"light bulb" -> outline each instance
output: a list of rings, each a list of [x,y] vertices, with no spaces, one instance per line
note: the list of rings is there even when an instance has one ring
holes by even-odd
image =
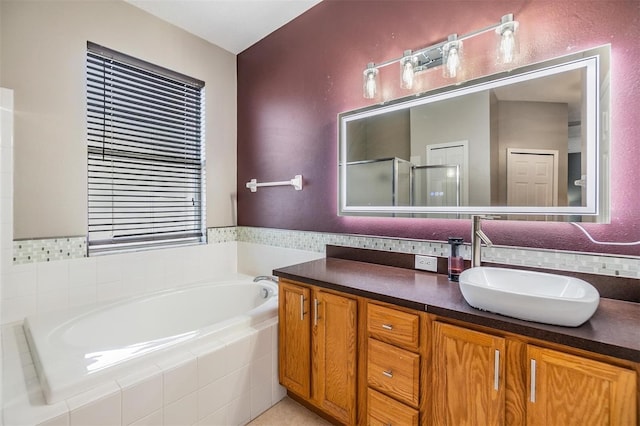
[[[451,47],[449,52],[446,65],[448,76],[454,78],[457,76],[457,71],[460,64],[460,61],[457,48]]]
[[[515,39],[513,31],[510,29],[506,29],[503,33],[501,38],[500,49],[500,54],[502,58],[502,63],[509,63],[513,62],[515,55]]]
[[[406,89],[412,89],[413,87],[415,72],[415,64],[418,60],[411,54],[411,50],[406,50],[403,57],[400,61],[401,73],[401,80],[400,84],[401,88]]]
[[[501,23],[496,30],[497,35],[498,33],[499,39],[497,49],[497,62],[500,64],[509,64],[514,62],[519,51],[519,46],[516,31],[519,25],[519,22],[513,20],[513,14],[502,16]]]
[[[365,88],[365,95],[367,98],[371,98],[375,97],[377,87],[374,74],[373,73],[369,73],[367,77],[367,80]]]
[[[367,67],[363,74],[363,94],[364,98],[369,99],[375,98],[377,91],[377,80],[378,70],[374,67],[373,63],[369,63]]]
[[[443,60],[444,64],[443,69],[443,77],[454,78],[457,77],[462,65],[461,54],[462,42],[458,40],[456,34],[453,34],[448,37],[448,41],[443,46]]]
[[[413,65],[411,61],[406,61],[403,65],[402,78],[402,82],[401,87],[407,89],[411,89],[413,86],[414,76],[414,72]]]

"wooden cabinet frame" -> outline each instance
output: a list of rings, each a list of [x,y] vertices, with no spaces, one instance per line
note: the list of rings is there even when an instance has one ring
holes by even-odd
[[[438,357],[435,328],[440,324],[462,328],[471,333],[485,333],[502,342],[500,361],[500,378],[503,419],[498,424],[524,426],[540,423],[539,417],[535,416],[529,402],[531,382],[530,369],[530,357],[544,355],[544,360],[571,369],[574,364],[586,371],[603,370],[602,376],[612,384],[619,375],[624,376],[615,386],[614,399],[621,393],[627,395],[613,402],[612,419],[619,424],[640,424],[637,411],[640,406],[640,364],[551,342],[519,335],[373,300],[292,281],[280,279],[279,330],[279,375],[281,384],[288,388],[290,395],[335,423],[367,425],[367,402],[369,389],[367,379],[368,340],[371,336],[367,327],[367,311],[369,303],[419,315],[420,336],[416,350],[420,355],[419,425],[432,426],[442,424],[435,415],[439,380],[433,366]],[[328,309],[334,311],[338,318],[334,324],[322,323]],[[338,354],[339,362],[329,363],[330,357]],[[342,329],[331,335],[339,328],[336,324],[343,325],[348,331]],[[333,348],[326,342],[335,339]],[[343,385],[349,388],[341,394]],[[332,370],[345,372],[337,375]],[[344,400],[341,395],[349,395]],[[547,418],[541,421],[554,421]]]
[[[357,398],[358,338],[358,301],[354,297],[287,280],[281,280],[279,288],[279,381],[299,400],[311,406],[332,421],[347,424],[355,424],[357,417]]]
[[[622,423],[616,420],[610,424],[633,425],[640,426],[640,419],[637,414],[640,403],[640,364],[617,358],[570,347],[560,344],[506,332],[457,320],[430,315],[431,320],[453,325],[473,331],[485,333],[505,339],[505,391],[504,424],[518,426],[541,424],[552,426],[555,419],[545,418],[541,419],[537,416],[531,414],[530,395],[531,387],[531,367],[530,362],[533,348],[537,348],[546,353],[554,353],[563,358],[572,358],[574,364],[579,363],[590,365],[594,363],[601,363],[602,375],[610,378],[621,374],[625,376],[620,383],[615,386],[626,391],[626,396],[623,396],[611,412],[611,419],[623,419]],[[562,416],[558,414],[557,418],[559,422]],[[592,372],[595,367],[591,366]]]

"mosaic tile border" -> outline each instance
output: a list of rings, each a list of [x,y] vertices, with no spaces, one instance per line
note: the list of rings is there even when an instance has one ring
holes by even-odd
[[[229,227],[207,228],[207,241],[209,244],[216,243],[223,243],[237,241],[238,237],[237,227],[233,226]]]
[[[64,237],[43,239],[23,240],[15,240],[13,243],[13,260],[14,264],[20,264],[40,262],[46,262],[58,260],[82,258],[87,256],[87,246],[86,237]]]
[[[75,259],[87,257],[87,240],[85,236],[78,237],[66,237],[39,239],[13,240],[13,264],[22,264]],[[207,239],[208,243],[220,243],[233,241],[237,241],[237,227],[224,227],[222,228],[209,228],[207,231]]]
[[[416,240],[382,237],[263,228],[230,226],[207,229],[208,244],[213,244],[237,241],[261,244],[278,247],[325,253],[325,245],[331,245],[405,253],[447,257],[449,252],[448,244],[438,241]],[[504,264],[533,267],[556,270],[587,273],[640,279],[640,257],[632,257],[538,249],[493,246],[482,248],[482,261]],[[86,257],[86,237],[63,237],[51,239],[25,240],[13,241],[14,264],[20,264]],[[461,254],[465,259],[470,259],[470,245],[462,245]]]
[[[284,230],[265,228],[238,227],[238,241],[255,243],[287,248],[319,252],[324,252],[326,244],[341,246],[444,257],[448,257],[449,247],[447,243],[435,241],[415,240],[380,237],[300,231]],[[482,261],[511,265],[525,266],[555,270],[587,273],[640,279],[640,257],[634,257],[526,248],[493,246],[482,248]],[[467,243],[461,247],[461,254],[466,260],[470,259],[470,247]]]
[[[396,239],[392,238],[315,232],[285,230],[266,228],[238,227],[238,241],[257,243],[266,245],[324,253],[326,244],[333,245],[387,251],[415,254],[425,254],[444,257],[448,256],[448,243],[420,240]]]

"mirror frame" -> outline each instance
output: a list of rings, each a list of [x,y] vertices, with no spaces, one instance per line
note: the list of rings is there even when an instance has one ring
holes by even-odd
[[[476,214],[541,216],[543,220],[547,216],[590,216],[586,221],[608,221],[608,169],[608,138],[600,138],[601,119],[608,130],[608,115],[601,118],[600,91],[602,84],[601,65],[603,61],[608,68],[610,61],[610,44],[599,47],[493,74],[454,85],[447,86],[386,102],[338,114],[338,214],[342,216],[392,216],[425,217],[455,214],[459,217]],[[582,206],[556,206],[546,207],[524,206],[390,206],[350,206],[346,204],[347,196],[346,167],[342,167],[347,157],[347,129],[350,122],[420,105],[435,102],[511,84],[581,68],[586,70],[586,92],[584,96],[588,122],[582,126],[582,132],[586,132],[586,204]],[[608,97],[604,100],[610,104]],[[605,110],[609,112],[609,104]]]

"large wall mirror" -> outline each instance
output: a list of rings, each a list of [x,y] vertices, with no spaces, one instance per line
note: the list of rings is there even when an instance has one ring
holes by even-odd
[[[339,114],[339,214],[345,215],[431,217],[458,218],[473,214],[493,214],[512,219],[539,220],[608,221],[608,180],[609,45],[581,52],[387,103]]]

